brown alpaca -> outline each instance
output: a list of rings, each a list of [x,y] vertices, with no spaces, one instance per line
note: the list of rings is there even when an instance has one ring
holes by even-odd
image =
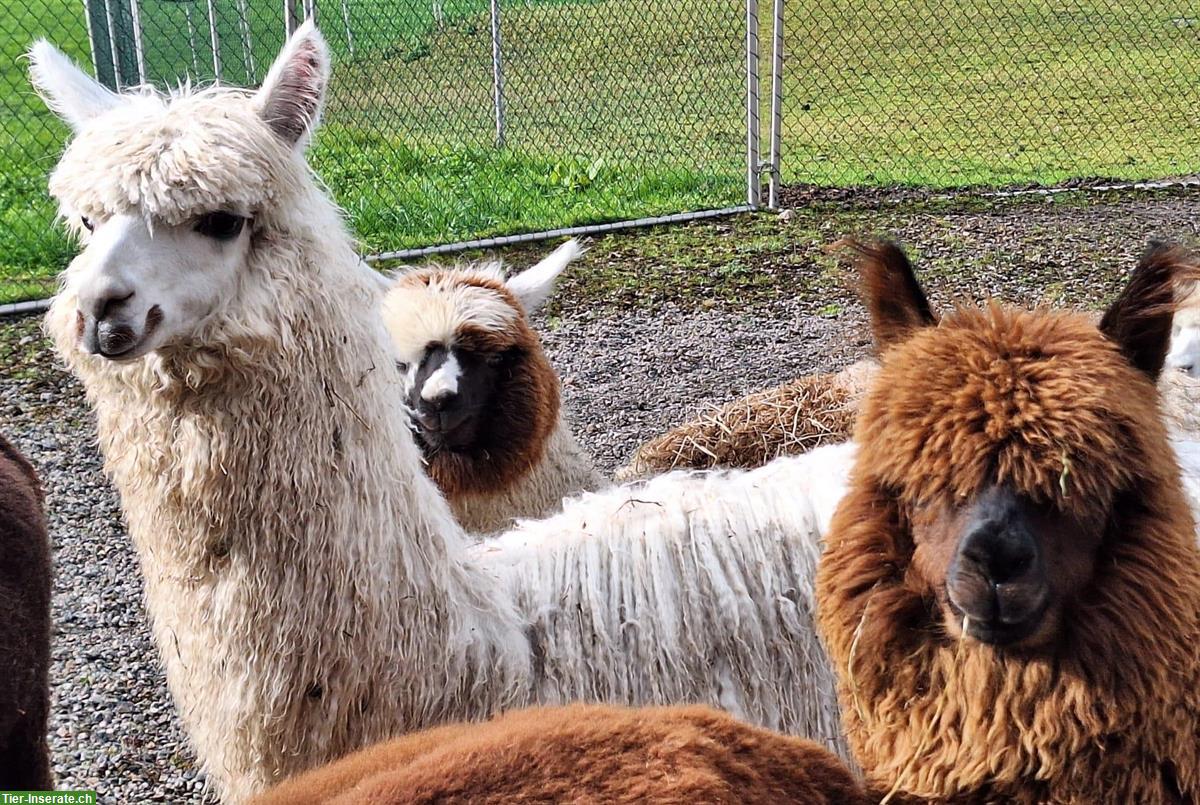
[[[49,705],[48,671],[49,664],[51,579],[50,551],[42,507],[42,490],[31,464],[0,436],[0,601],[3,605],[3,615],[0,619],[0,790],[46,790],[53,787],[46,736]]]
[[[518,709],[484,724],[457,724],[416,733],[357,752],[327,766],[295,777],[251,801],[253,805],[359,805],[414,805],[418,803],[639,803],[693,805],[704,803],[801,803],[805,805],[854,805],[868,802],[855,779],[832,754],[811,742],[749,726],[717,710],[702,706],[639,708],[575,704],[569,707]]]
[[[1200,558],[1191,516],[1161,418],[1155,386],[1170,334],[1173,280],[1189,270],[1176,250],[1153,246],[1098,327],[1084,314],[991,307],[957,309],[936,322],[903,252],[894,246],[861,247],[864,294],[881,352],[882,370],[864,402],[855,432],[860,451],[848,491],[833,519],[818,577],[819,625],[839,677],[844,726],[870,785],[897,801],[1099,803],[1200,803]]]

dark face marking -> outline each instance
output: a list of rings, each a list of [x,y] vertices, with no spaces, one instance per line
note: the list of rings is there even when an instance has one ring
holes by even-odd
[[[490,410],[505,363],[505,353],[491,353],[442,344],[431,344],[427,348],[419,366],[407,402],[414,413],[419,440],[427,454],[442,452],[468,452],[479,445],[481,434],[490,416]]]
[[[1030,646],[1044,644],[1058,634],[1063,608],[1091,579],[1100,545],[1101,523],[1085,523],[1005,488],[992,486],[964,505],[930,507],[913,515],[913,570],[934,593],[947,632],[959,634],[966,619],[968,637],[997,646]]]

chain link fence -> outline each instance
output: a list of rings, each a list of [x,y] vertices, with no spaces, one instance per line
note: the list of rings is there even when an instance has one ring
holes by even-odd
[[[254,86],[298,19],[315,14],[334,51],[335,67],[325,122],[312,151],[312,162],[347,211],[366,255],[391,256],[458,242],[708,210],[744,209],[756,202],[760,178],[771,179],[771,202],[787,203],[792,189],[807,186],[997,187],[1080,179],[1154,179],[1200,171],[1200,8],[1151,0],[989,0],[809,0],[672,0],[0,0],[8,6],[0,16],[0,302],[44,294],[73,250],[54,222],[44,183],[67,135],[30,90],[21,54],[36,37],[45,36],[113,87],[212,81]]]
[[[300,0],[290,6],[281,0],[31,0],[27,9],[0,19],[3,54],[0,149],[5,166],[0,211],[4,219],[0,302],[48,289],[43,278],[65,264],[71,249],[54,225],[44,182],[67,134],[30,91],[21,54],[37,36],[46,36],[115,89],[149,82],[168,86],[183,80],[253,85],[260,81],[291,25],[314,13],[334,52],[334,74],[323,124],[310,155],[313,165],[346,210],[368,256],[464,240],[742,205],[746,197],[746,16],[741,0],[689,0],[650,4],[637,0]]]
[[[1150,0],[876,0],[854,3],[837,0],[813,0],[787,3],[782,14],[784,45],[782,128],[784,185],[853,186],[913,186],[925,188],[1006,187],[1080,180],[1087,185],[1109,180],[1148,180],[1190,174],[1200,169],[1200,8],[1193,2]]]

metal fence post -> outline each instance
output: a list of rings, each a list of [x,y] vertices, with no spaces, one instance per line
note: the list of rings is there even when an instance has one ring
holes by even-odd
[[[351,18],[347,0],[342,0],[341,5],[344,25],[349,54],[352,59],[355,54],[355,49],[353,36],[351,26]]]
[[[774,0],[773,47],[771,124],[770,132],[769,179],[768,209],[778,209],[778,198],[781,182],[781,130],[782,118],[784,43],[784,0]]]
[[[130,0],[131,24],[132,24],[136,63],[139,85],[145,85],[147,80],[144,54],[139,4],[139,0]]]
[[[495,143],[497,148],[503,147],[505,143],[505,117],[503,71],[499,0],[490,0],[493,77],[493,89],[495,124]]]
[[[283,0],[283,17],[285,29],[285,38],[290,37],[303,21],[302,13],[299,8],[299,4],[297,0]]]
[[[221,78],[221,74],[222,68],[220,54],[220,43],[218,34],[216,13],[214,5],[214,0],[207,0],[207,8],[209,19],[210,34],[213,59],[214,78],[219,82]]]
[[[106,0],[84,0],[85,13],[89,38],[97,80],[111,89],[119,89],[118,71],[116,65],[114,45],[115,36],[109,9]]]
[[[759,175],[760,141],[759,122],[759,105],[760,101],[759,80],[758,0],[746,0],[746,75],[747,85],[746,106],[747,128],[747,202],[750,207],[756,209],[761,205],[761,185]]]
[[[257,72],[253,49],[252,37],[249,22],[249,12],[246,0],[237,0],[236,4],[240,33],[242,40],[243,57],[247,73],[247,84],[253,84],[257,77]]]
[[[107,0],[103,0],[105,19],[107,28],[109,49],[113,80],[111,87],[118,91],[124,89],[118,52],[116,28],[113,17],[112,11]]]

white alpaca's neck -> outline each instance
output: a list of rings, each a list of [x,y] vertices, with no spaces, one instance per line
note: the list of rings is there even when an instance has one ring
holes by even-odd
[[[119,366],[69,352],[97,410],[100,441],[142,563],[153,626],[173,694],[205,768],[233,800],[338,751],[462,714],[466,697],[479,716],[522,700],[529,657],[513,607],[465,556],[466,540],[437,489],[421,470],[419,455],[399,406],[400,389],[382,322],[365,312],[375,301],[368,282],[347,260],[348,244],[325,245],[278,242],[252,273],[290,279],[271,284],[273,310],[233,313],[229,325],[213,324],[211,336],[230,335],[227,342],[150,356],[138,365]],[[259,330],[282,333],[275,341],[256,336]]]

